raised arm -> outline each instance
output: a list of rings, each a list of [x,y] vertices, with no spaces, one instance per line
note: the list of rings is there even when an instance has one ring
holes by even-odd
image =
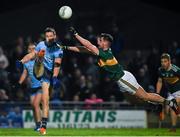
[[[25,63],[34,58],[36,54],[35,50],[34,52],[32,52],[24,56],[23,59],[20,60],[20,62],[24,64]]]
[[[85,47],[87,48],[85,49],[87,49],[91,52],[96,55],[99,55],[99,49],[89,41],[86,39],[80,36],[72,26],[70,29],[70,30],[79,42]]]
[[[85,53],[92,54],[92,52],[85,47],[81,46],[61,46],[62,49],[67,50],[74,51],[72,52]]]

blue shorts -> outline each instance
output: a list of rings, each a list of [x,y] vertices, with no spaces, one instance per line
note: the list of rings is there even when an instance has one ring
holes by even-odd
[[[36,87],[38,88],[31,88],[30,92],[30,96],[36,96],[38,94],[42,94],[42,92],[41,87]]]

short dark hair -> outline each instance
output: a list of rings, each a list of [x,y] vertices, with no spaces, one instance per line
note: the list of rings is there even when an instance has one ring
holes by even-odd
[[[44,33],[49,32],[54,32],[52,33],[56,35],[56,33],[55,29],[51,27],[47,27],[44,31]]]
[[[112,43],[113,41],[113,36],[107,33],[100,33],[102,34],[98,35],[98,37],[101,37],[106,40]]]
[[[171,58],[169,54],[168,53],[164,53],[161,55],[161,59],[166,59],[171,60]]]

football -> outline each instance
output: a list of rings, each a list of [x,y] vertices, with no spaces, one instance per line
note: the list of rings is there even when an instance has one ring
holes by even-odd
[[[72,11],[71,7],[67,6],[62,6],[59,10],[59,16],[63,19],[69,19],[72,15]]]

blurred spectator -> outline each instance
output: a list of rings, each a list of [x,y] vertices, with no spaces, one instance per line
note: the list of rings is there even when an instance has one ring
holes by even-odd
[[[86,107],[88,109],[98,106],[98,104],[103,102],[103,99],[97,97],[95,93],[92,93],[90,96],[90,98],[85,99]]]
[[[4,69],[0,67],[0,89],[4,89],[7,93],[8,94],[9,93],[11,89],[11,85],[9,84],[11,84],[8,75],[9,77],[9,73]]]
[[[73,101],[74,105],[73,103],[73,109],[78,109],[82,108],[82,105],[78,103],[80,103],[80,98],[78,94],[76,94],[75,96],[74,94]]]
[[[151,93],[156,93],[156,90],[154,86],[153,85],[149,85],[148,88],[148,90],[147,91]]]
[[[7,95],[5,90],[4,89],[0,89],[0,101],[7,101],[9,98]]]
[[[9,128],[9,123],[7,117],[7,112],[3,111],[5,110],[0,110],[0,128]]]
[[[66,88],[63,82],[61,82],[60,87],[56,89],[52,89],[52,92],[50,96],[50,101],[51,105],[56,106],[61,106],[62,105],[62,101],[64,97],[65,91],[66,93]]]
[[[91,41],[93,43],[97,42],[96,41],[96,37],[94,33],[94,29],[92,25],[88,24],[86,27],[86,34],[85,32],[86,36],[84,36],[88,38],[87,39]]]
[[[15,58],[13,59],[20,59],[23,55],[26,50],[25,51],[24,41],[23,37],[19,36],[16,41],[15,49],[13,57]]]
[[[158,77],[157,71],[159,66],[160,66],[160,54],[158,49],[156,48],[158,47],[152,47],[152,48],[149,55],[146,60],[148,66],[149,74],[151,74],[150,77],[150,81],[154,86],[156,83],[156,81]]]
[[[90,89],[88,89],[86,81],[86,77],[83,75],[82,75],[79,80],[78,82],[77,80],[77,83],[74,88],[75,88],[76,92],[75,90],[76,94],[80,95],[79,96],[81,101],[82,101],[87,98],[89,97],[90,93]]]
[[[136,77],[139,84],[147,91],[149,84],[150,86],[150,81],[145,69],[144,68],[140,68],[138,72],[138,73],[137,77]]]
[[[12,119],[12,124],[13,128],[22,128],[23,126],[23,121],[21,108],[19,106],[15,106],[17,107],[14,107],[14,115]]]
[[[18,88],[15,95],[15,100],[18,101],[23,101],[27,100],[27,98],[24,93],[24,90],[22,88]]]
[[[113,23],[111,29],[112,27],[112,35],[114,39],[113,38],[113,42],[111,48],[113,52],[115,57],[118,59],[121,51],[123,47],[124,43],[124,42],[121,32],[120,33],[119,28],[116,23]]]
[[[111,104],[109,108],[111,109],[115,109],[119,107],[118,106],[116,103],[116,97],[114,95],[110,95],[109,100],[109,101]]]
[[[134,74],[135,76],[136,78],[138,73],[138,72],[140,68],[144,65],[145,61],[145,59],[143,55],[142,56],[142,51],[138,50],[135,52],[135,56],[129,64],[128,66],[128,70]]]
[[[90,56],[86,58],[86,65],[84,65],[84,71],[87,76],[89,76],[89,79],[91,75],[91,78],[94,86],[95,85],[98,83],[98,79],[99,75],[98,68],[95,64],[95,61],[92,56]]]
[[[97,79],[95,80],[94,81],[92,75],[87,75],[86,78],[87,79],[86,82],[88,89],[92,89],[98,84],[95,82],[98,82]]]
[[[79,77],[75,75],[80,75],[81,71],[79,68],[79,63],[76,57],[71,57],[69,62],[68,63],[68,70],[65,71],[68,71],[70,73],[74,72],[75,77]]]
[[[170,55],[171,55],[172,61],[173,65],[174,64],[180,65],[180,58],[179,60],[180,54],[180,47],[177,41],[172,41],[172,42],[169,46],[168,48],[170,49],[168,50]]]
[[[61,106],[62,101],[61,100],[61,95],[60,90],[54,90],[52,94],[53,94],[50,100],[50,104],[53,106]]]
[[[4,55],[2,47],[0,47],[0,68],[5,69],[8,67],[9,63],[9,62],[6,56]]]

